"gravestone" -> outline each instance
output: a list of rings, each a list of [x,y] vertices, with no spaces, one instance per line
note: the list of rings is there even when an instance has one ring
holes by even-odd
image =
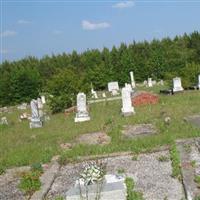
[[[43,104],[41,98],[37,98],[38,109],[42,109],[43,108]]]
[[[184,90],[182,86],[181,79],[180,77],[177,77],[173,79],[173,92],[177,92],[182,91]]]
[[[27,103],[22,103],[21,105],[17,106],[17,109],[22,110],[28,109],[27,108]]]
[[[76,112],[75,122],[79,122],[88,121],[90,120],[90,118],[89,114],[87,110],[86,99],[86,95],[83,93],[78,93],[77,98],[77,114]]]
[[[200,75],[198,75],[198,88],[200,91]]]
[[[123,115],[125,116],[129,116],[133,114],[134,113],[134,109],[132,105],[131,96],[130,90],[125,87],[123,88],[122,89],[122,108],[121,110]]]
[[[106,98],[106,93],[104,91],[102,94],[103,99],[104,98]]]
[[[41,96],[41,100],[44,105],[46,102],[45,96],[43,96],[45,95]]]
[[[164,81],[162,80],[160,80],[160,85],[164,86],[162,85],[164,85]]]
[[[129,84],[125,83],[125,88],[127,88],[130,92],[134,92],[133,91],[131,84]]]
[[[147,80],[144,80],[143,85],[146,86],[147,86],[147,82],[148,84]]]
[[[113,96],[120,94],[118,93],[119,89],[119,87],[118,82],[109,82],[108,85],[108,91],[112,93]]]
[[[131,71],[130,74],[131,80],[131,84],[132,88],[135,88],[136,84],[135,83],[133,71]]]
[[[93,87],[91,90],[92,96],[93,98],[98,99],[98,96],[96,91],[94,91]]]
[[[30,128],[38,128],[42,127],[42,122],[40,117],[38,105],[38,101],[33,99],[30,104],[31,108],[31,115]]]
[[[119,200],[126,200],[126,187],[124,181],[124,177],[123,177],[110,174],[109,175],[105,175],[105,179],[102,184],[102,186],[100,182],[101,189],[99,189],[100,191],[100,198],[97,198],[100,200],[114,200],[112,199]],[[81,181],[76,181],[75,186],[70,189],[66,194],[66,200],[79,200],[81,199],[80,195],[80,191],[83,197],[84,200],[86,196],[86,188]],[[88,194],[88,198],[85,199],[92,200],[97,199],[96,197],[97,195],[97,188],[99,188],[97,184],[95,183],[87,186]]]
[[[153,78],[148,78],[148,79],[147,83],[148,87],[152,87],[153,86],[152,79]]]

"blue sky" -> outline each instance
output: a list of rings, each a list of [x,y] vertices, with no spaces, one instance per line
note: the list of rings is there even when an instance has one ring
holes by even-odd
[[[200,31],[200,0],[177,1],[169,0],[146,0],[124,1],[88,0],[70,1],[64,0],[60,1],[30,0],[0,0],[1,4],[1,32],[0,30],[1,48],[0,50],[1,58],[0,62],[5,59],[10,60],[17,60],[29,55],[36,56],[40,58],[45,55],[57,54],[65,52],[69,53],[75,50],[81,52],[87,49],[96,48],[102,49],[104,47],[110,48],[114,45],[118,46],[121,42],[130,43],[134,40],[138,41],[147,40],[151,40],[154,38],[161,38],[166,36],[173,37],[177,34],[190,33],[195,30]]]

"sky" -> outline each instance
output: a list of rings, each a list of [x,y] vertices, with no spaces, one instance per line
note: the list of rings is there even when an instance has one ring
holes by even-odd
[[[164,37],[173,37],[176,35],[181,35],[195,31],[200,31],[200,0],[142,0],[128,1],[106,0],[14,0],[0,0],[0,62],[7,60],[11,61],[21,59],[27,56],[34,56],[41,58],[46,55],[70,53],[74,50],[82,53],[84,50],[97,48],[101,50],[104,47],[111,49],[113,45],[119,46],[121,42],[129,44],[133,41],[153,40],[153,38],[160,39]]]

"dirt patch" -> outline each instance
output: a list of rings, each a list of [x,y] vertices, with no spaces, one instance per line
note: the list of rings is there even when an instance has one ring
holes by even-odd
[[[109,137],[106,133],[102,132],[93,132],[95,133],[90,133],[84,134],[80,136],[76,139],[76,143],[81,144],[96,145],[104,145],[109,144],[111,140],[110,135]]]
[[[145,92],[139,92],[141,93],[136,93],[132,98],[132,104],[133,106],[137,106],[151,104],[157,104],[159,101],[159,97],[156,95],[151,93]]]
[[[133,138],[145,136],[156,134],[157,132],[156,128],[151,124],[139,124],[137,125],[132,125],[124,126],[124,131],[123,129],[122,133],[125,138]]]

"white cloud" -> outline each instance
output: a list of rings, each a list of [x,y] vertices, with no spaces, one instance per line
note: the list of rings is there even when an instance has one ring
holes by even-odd
[[[134,1],[126,1],[122,2],[119,2],[113,5],[112,7],[115,8],[120,8],[120,9],[133,7],[135,5]]]
[[[63,31],[59,30],[54,30],[53,33],[55,35],[59,35],[63,33]]]
[[[27,20],[21,19],[16,22],[19,24],[30,24],[31,22]]]
[[[0,33],[0,37],[6,37],[15,36],[17,33],[15,31],[7,30],[5,31]]]
[[[3,50],[0,50],[0,54],[8,54],[9,52],[9,51],[5,49],[1,49]]]
[[[83,20],[82,23],[82,28],[85,30],[92,30],[103,29],[111,27],[110,26],[110,24],[106,22],[97,23],[93,23],[86,20]]]

